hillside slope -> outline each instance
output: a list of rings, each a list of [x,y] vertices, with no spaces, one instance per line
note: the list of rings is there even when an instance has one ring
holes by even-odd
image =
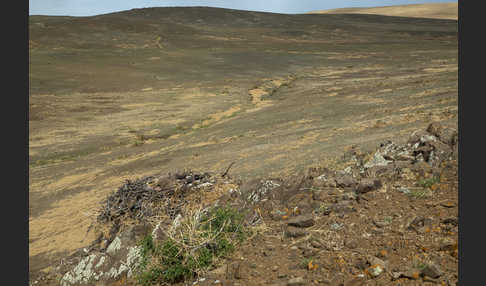
[[[314,14],[343,14],[347,13],[368,14],[372,14],[388,16],[413,17],[422,18],[447,19],[456,20],[458,19],[458,2],[451,2],[449,3],[435,3],[419,4],[401,5],[380,7],[360,8],[343,8],[327,10],[321,10],[308,12]]]
[[[146,8],[90,17],[65,17],[31,16],[29,22],[29,265],[32,272],[44,269],[62,257],[84,247],[96,237],[91,224],[101,201],[126,179],[185,169],[209,170],[220,174],[234,161],[230,173],[235,179],[248,180],[260,177],[286,177],[310,166],[329,166],[336,163],[344,152],[356,144],[367,152],[384,140],[402,141],[414,130],[427,127],[431,122],[439,121],[446,125],[457,126],[458,77],[457,21],[438,19],[408,18],[358,14],[314,14],[290,15],[198,7],[182,8]]]

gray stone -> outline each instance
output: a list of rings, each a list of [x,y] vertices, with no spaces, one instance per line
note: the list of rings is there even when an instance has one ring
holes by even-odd
[[[372,277],[377,277],[383,273],[384,269],[381,265],[373,265],[368,268],[368,274],[369,272]]]
[[[340,214],[355,212],[357,210],[351,205],[350,201],[342,201],[332,205],[329,207],[329,211]]]
[[[420,278],[420,272],[418,270],[414,269],[410,269],[406,271],[402,273],[401,272],[401,277],[404,277],[412,280],[416,280]]]
[[[289,279],[287,283],[288,286],[296,286],[303,285],[305,284],[305,280],[301,277],[297,277],[295,278]]]
[[[386,263],[382,260],[381,259],[374,256],[369,256],[368,258],[367,256],[367,260],[370,265],[380,265],[384,270],[386,267]]]
[[[356,189],[356,192],[359,193],[366,193],[380,188],[382,185],[381,181],[377,179],[370,179],[366,178],[361,180]]]
[[[443,128],[441,124],[438,122],[433,122],[427,127],[426,131],[431,134],[438,137],[438,136]]]
[[[440,241],[439,250],[442,251],[452,251],[454,250],[456,246],[456,242],[453,240],[449,238],[444,238],[444,239]]]
[[[432,123],[428,126],[427,131],[437,137],[442,142],[451,146],[457,144],[458,134],[456,129],[441,126],[440,123],[435,122],[433,123]]]
[[[357,184],[356,180],[350,175],[341,175],[343,176],[339,176],[335,179],[337,187],[351,187]]]
[[[411,192],[408,188],[402,187],[401,187],[396,190],[404,194],[410,194]]]
[[[381,166],[386,166],[393,161],[386,160],[383,156],[378,150],[374,155],[374,157],[364,165],[364,168],[367,169],[374,167]]]
[[[356,240],[352,239],[349,239],[345,241],[345,246],[350,249],[354,249],[358,247],[358,244]]]
[[[106,253],[113,255],[121,248],[122,244],[122,243],[121,239],[117,236],[110,244],[106,250]]]
[[[330,225],[330,228],[333,230],[340,230],[343,226],[343,224],[335,223],[334,223]]]
[[[418,131],[413,132],[409,138],[407,142],[408,144],[413,145],[419,142],[420,142],[420,138],[422,138],[424,136],[430,134],[423,130],[416,130]]]
[[[307,235],[309,233],[303,229],[291,226],[289,226],[286,231],[286,236],[291,237],[299,237]]]
[[[429,263],[422,269],[421,274],[425,276],[427,276],[434,279],[440,277],[442,274],[442,272],[438,266],[432,263]]]
[[[309,227],[314,225],[314,220],[312,214],[308,214],[304,215],[300,215],[292,218],[288,220],[288,225],[302,228]]]

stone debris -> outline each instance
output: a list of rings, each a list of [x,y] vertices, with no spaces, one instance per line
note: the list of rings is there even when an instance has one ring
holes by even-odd
[[[304,236],[308,234],[308,232],[300,228],[295,227],[291,226],[289,226],[286,230],[286,232],[285,232],[288,237],[299,237]]]
[[[305,283],[305,282],[304,278],[300,277],[296,277],[296,278],[289,279],[287,283],[287,286],[297,286],[304,285]]]
[[[248,200],[249,201],[254,203],[258,202],[263,199],[263,198],[267,193],[275,188],[280,186],[281,185],[271,180],[262,180],[257,188],[249,194],[247,198]]]
[[[258,285],[309,285],[313,284],[348,285],[386,285],[397,282],[401,285],[450,282],[456,279],[450,272],[458,252],[456,235],[458,230],[457,203],[447,187],[457,183],[442,180],[445,173],[450,179],[457,175],[455,165],[443,165],[454,160],[452,155],[457,144],[457,132],[432,122],[426,130],[414,132],[405,144],[396,144],[391,141],[383,142],[373,153],[363,154],[356,148],[351,149],[345,170],[337,171],[315,168],[302,178],[285,180],[281,178],[259,179],[239,185],[205,173],[188,171],[160,177],[152,176],[127,182],[105,201],[98,220],[100,224],[114,223],[109,236],[99,238],[98,247],[87,247],[62,275],[60,282],[62,286],[100,284],[133,276],[141,258],[141,249],[136,242],[140,239],[124,224],[126,219],[151,222],[149,230],[155,242],[167,238],[166,227],[177,225],[183,219],[184,209],[191,195],[210,193],[224,185],[229,185],[212,204],[229,204],[247,209],[245,223],[257,229],[247,249],[237,251],[237,256],[217,267],[222,271],[209,271],[203,280],[195,276],[193,285],[246,285],[258,278]],[[437,198],[422,198],[426,201],[412,200],[411,196],[423,189],[416,183],[433,175],[441,180],[429,189]],[[444,213],[437,217],[438,210]],[[450,263],[443,267],[443,261]]]
[[[423,276],[427,276],[434,279],[440,277],[442,274],[442,272],[438,266],[432,263],[428,263],[421,271],[421,273]]]
[[[376,190],[382,187],[382,185],[381,180],[377,179],[375,179],[365,178],[361,180],[356,189],[356,192],[359,193],[366,193],[371,191]]]

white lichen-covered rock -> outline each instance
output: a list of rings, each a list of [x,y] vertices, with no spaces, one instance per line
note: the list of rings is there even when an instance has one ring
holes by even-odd
[[[118,279],[122,274],[126,273],[128,278],[133,275],[140,264],[142,258],[141,255],[141,246],[135,246],[123,245],[123,240],[117,236],[112,242],[105,253],[94,253],[85,257],[72,269],[66,273],[64,275],[61,280],[61,286],[80,285],[91,285],[96,282],[111,281]]]
[[[278,184],[271,180],[265,180],[267,181],[262,181],[259,187],[255,190],[254,190],[249,194],[247,199],[252,202],[259,202],[263,197],[268,192],[275,188],[281,186]]]
[[[131,277],[140,264],[142,259],[142,247],[140,246],[133,246],[135,247],[130,247],[127,256],[126,265],[128,266],[128,270],[127,277]]]
[[[365,164],[364,167],[366,169],[377,166],[387,166],[391,161],[385,159],[381,153],[382,152],[377,151],[374,155],[372,159]]]
[[[98,281],[101,277],[103,275],[102,266],[105,260],[105,256],[98,254],[91,254],[80,261],[72,270],[68,272],[62,277],[61,281],[61,285],[67,285],[86,284],[93,281]]]
[[[121,241],[119,237],[115,237],[115,238],[112,242],[108,247],[106,250],[107,253],[111,255],[114,255],[121,247]]]

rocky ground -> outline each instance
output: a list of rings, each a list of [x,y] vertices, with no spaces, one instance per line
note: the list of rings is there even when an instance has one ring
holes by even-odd
[[[458,285],[458,135],[456,130],[434,122],[425,129],[413,132],[407,142],[401,145],[387,140],[380,144],[374,152],[362,152],[358,145],[343,154],[338,168],[310,168],[305,174],[282,178],[265,178],[242,182],[231,179],[231,164],[223,174],[184,171],[174,174],[149,176],[135,181],[128,181],[105,200],[94,227],[99,235],[97,239],[51,268],[50,272],[31,278],[30,285],[134,285],[141,250],[136,242],[150,232],[155,239],[164,237],[169,227],[189,214],[192,210],[217,205],[228,205],[245,214],[245,224],[253,233],[230,254],[202,273],[177,285],[436,285]]]

